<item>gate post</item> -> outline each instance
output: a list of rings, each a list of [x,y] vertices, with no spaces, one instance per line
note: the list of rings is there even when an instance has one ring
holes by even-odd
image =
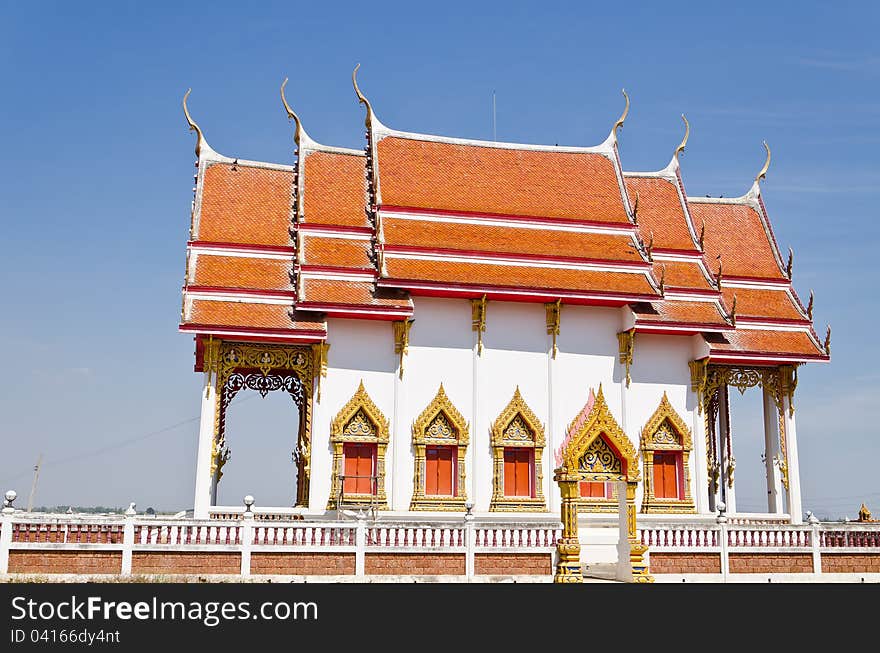
[[[558,483],[562,497],[561,510],[561,519],[563,526],[562,536],[557,542],[558,560],[554,577],[554,583],[583,583],[583,578],[580,560],[580,547],[578,537],[577,511],[578,485],[579,476],[575,474],[570,474],[566,466],[555,469],[554,480]]]
[[[635,497],[637,482],[628,480],[626,484],[626,497],[627,519],[628,537],[630,545],[630,563],[632,568],[633,582],[640,583],[652,583],[655,579],[649,574],[648,566],[644,561],[644,555],[649,548],[638,540],[636,528],[636,520]]]

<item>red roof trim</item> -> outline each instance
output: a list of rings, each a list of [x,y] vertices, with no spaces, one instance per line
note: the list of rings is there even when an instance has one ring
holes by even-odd
[[[186,242],[188,247],[206,248],[232,250],[244,250],[256,253],[269,253],[276,254],[280,253],[294,255],[295,253],[295,248],[291,246],[282,246],[262,245],[242,244],[219,242],[196,240],[190,240]]]
[[[299,268],[300,271],[305,273],[314,272],[321,272],[331,274],[346,274],[359,277],[364,281],[373,281],[377,278],[375,268],[361,267],[357,268],[338,266],[326,266],[320,265],[302,264]]]
[[[736,281],[758,283],[766,285],[771,285],[784,287],[788,287],[791,282],[789,279],[775,279],[760,277],[737,276],[731,275],[723,274],[722,283],[723,286],[724,280],[731,281]]]
[[[308,223],[302,222],[295,228],[304,235],[316,232],[332,232],[359,235],[372,235],[374,230],[369,227],[342,226],[314,223]]]
[[[683,294],[702,297],[706,297],[712,299],[716,299],[722,296],[722,292],[715,290],[709,290],[687,287],[667,286],[664,287],[664,296],[665,298],[667,293],[672,294]]]
[[[326,329],[320,330],[298,330],[268,329],[256,327],[252,328],[246,328],[226,327],[218,325],[186,324],[178,327],[178,331],[211,335],[237,335],[243,338],[251,338],[251,333],[258,333],[260,338],[264,333],[267,337],[277,336],[276,340],[324,340],[327,334]]]
[[[744,325],[751,324],[768,324],[784,326],[794,325],[799,326],[812,326],[812,322],[810,320],[789,318],[765,318],[758,316],[737,316],[736,319],[737,323]]]
[[[190,285],[185,288],[185,292],[192,293],[217,294],[224,295],[252,295],[266,297],[276,297],[280,299],[293,299],[296,295],[295,291],[288,291],[244,288],[236,287],[233,288],[227,287]]]
[[[416,215],[421,215],[463,218],[478,220],[503,220],[523,222],[529,224],[542,225],[578,226],[604,228],[610,230],[627,230],[633,232],[637,230],[636,226],[629,222],[609,222],[558,218],[526,216],[507,214],[477,213],[432,209],[386,205],[380,205],[379,211],[395,212]]]
[[[661,298],[657,295],[637,294],[625,294],[596,291],[578,293],[570,290],[467,284],[451,282],[436,283],[394,278],[386,278],[377,280],[378,287],[402,288],[412,291],[426,291],[417,294],[427,294],[430,290],[431,296],[480,297],[485,294],[490,298],[499,299],[510,298],[514,301],[543,302],[563,298],[580,301],[571,302],[589,304],[594,302],[603,304],[619,306],[638,301],[655,301]]]
[[[826,355],[809,355],[805,354],[786,356],[774,355],[770,353],[759,352],[752,354],[733,355],[729,354],[717,355],[710,352],[709,362],[721,364],[741,364],[746,362],[752,365],[759,365],[766,366],[777,365],[781,363],[804,362],[830,362],[830,357]]]
[[[413,316],[413,310],[408,308],[396,309],[368,307],[367,305],[304,303],[297,304],[297,310],[321,312],[333,317],[340,318],[365,319],[394,321]]]
[[[691,328],[697,331],[705,331],[709,330],[716,331],[735,331],[735,327],[716,323],[682,322],[655,320],[643,320],[636,316],[636,326],[640,325],[662,327],[666,326],[675,327]]]
[[[663,254],[679,256],[691,258],[698,260],[703,258],[703,253],[698,250],[692,249],[682,250],[684,249],[664,248],[656,247],[652,249],[652,254]]]
[[[533,262],[538,266],[542,263],[553,262],[604,266],[637,270],[652,270],[652,264],[644,261],[623,261],[612,259],[601,259],[557,256],[549,255],[540,256],[515,253],[506,253],[481,250],[464,250],[441,248],[425,248],[414,246],[385,245],[383,249],[387,254],[415,254],[422,253],[435,254],[443,256],[457,256],[465,258],[479,258],[495,260],[511,260]]]

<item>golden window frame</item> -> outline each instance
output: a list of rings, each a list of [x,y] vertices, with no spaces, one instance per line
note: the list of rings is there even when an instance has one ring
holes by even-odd
[[[518,385],[513,396],[491,427],[491,443],[494,461],[493,494],[489,511],[498,512],[542,512],[546,510],[546,504],[543,492],[543,470],[542,457],[545,444],[545,434],[544,427],[522,397]],[[504,450],[511,447],[533,449],[533,468],[535,492],[535,497],[509,497],[504,494]],[[508,434],[510,425],[518,416],[532,436],[529,440],[511,439]]]
[[[469,426],[465,419],[448,397],[441,382],[436,395],[412,425],[412,440],[415,457],[413,494],[411,499],[410,511],[455,511],[464,510],[466,501],[466,480],[465,465],[467,446],[469,442]],[[457,479],[455,496],[429,496],[425,494],[426,446],[457,446],[456,465]],[[441,413],[454,432],[454,437],[439,437],[429,433],[430,427]]]
[[[659,405],[641,431],[640,446],[643,459],[645,483],[641,508],[641,513],[668,514],[696,513],[695,506],[691,493],[689,459],[693,446],[691,433],[685,422],[672,406],[665,391]],[[683,493],[682,498],[657,498],[654,494],[654,478],[653,459],[655,451],[670,452],[681,452]],[[666,423],[677,438],[677,444],[661,441],[656,437]]]
[[[377,444],[376,463],[377,486],[375,495],[367,493],[347,494],[343,495],[343,504],[348,505],[374,506],[380,509],[388,509],[385,487],[385,458],[389,440],[389,422],[367,393],[362,379],[358,388],[352,397],[337,414],[331,423],[330,440],[333,451],[331,485],[330,495],[327,506],[327,510],[338,509],[338,500],[341,488],[341,479],[344,475],[344,444],[349,443],[373,443]],[[348,428],[353,419],[362,412],[372,427],[372,432],[361,434],[348,432]]]

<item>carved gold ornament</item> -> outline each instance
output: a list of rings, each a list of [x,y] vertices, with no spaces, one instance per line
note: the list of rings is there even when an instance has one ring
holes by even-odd
[[[289,393],[299,409],[299,425],[297,441],[293,454],[297,467],[297,506],[307,506],[310,487],[310,463],[312,420],[312,390],[314,383],[313,349],[309,346],[291,346],[267,344],[228,342],[210,337],[204,341],[203,368],[208,378],[208,386],[212,381],[215,389],[214,432],[212,447],[212,471],[215,487],[221,476],[223,466],[229,459],[229,450],[226,445],[225,432],[226,412],[234,397],[242,388],[254,389],[264,397],[269,391],[284,390]]]
[[[659,405],[642,429],[640,440],[643,461],[645,482],[641,509],[641,513],[695,513],[695,507],[691,493],[689,457],[693,447],[691,431],[681,417],[672,406],[665,391]],[[657,498],[654,493],[654,476],[653,461],[655,451],[676,451],[681,452],[684,494],[683,498]]]
[[[472,311],[472,330],[477,333],[477,352],[480,356],[483,348],[482,339],[482,335],[486,329],[486,315],[487,297],[485,294],[479,299],[471,299]]]
[[[394,351],[399,357],[399,378],[402,379],[404,371],[404,356],[408,353],[409,337],[410,330],[414,321],[412,318],[407,320],[393,321],[392,324],[394,343]]]
[[[562,305],[561,298],[555,302],[545,303],[546,325],[548,335],[552,335],[552,358],[555,359],[557,352],[557,337],[560,333],[561,309]]]
[[[629,387],[631,382],[631,367],[633,360],[634,345],[635,327],[626,331],[621,332],[617,334],[619,345],[619,362],[625,366],[625,379],[626,387]]]
[[[414,422],[412,426],[412,441],[415,452],[414,487],[410,510],[454,511],[463,510],[466,501],[465,466],[466,453],[469,440],[469,426],[464,417],[452,403],[441,384],[436,395]],[[425,480],[426,470],[426,447],[431,445],[454,446],[456,450],[456,483],[454,488],[455,496],[426,496]]]
[[[335,416],[330,424],[330,441],[333,452],[333,458],[331,468],[331,489],[327,507],[328,510],[340,509],[340,498],[343,505],[378,507],[380,509],[387,509],[387,498],[385,488],[385,462],[386,452],[390,437],[389,422],[370,397],[361,381],[356,392]],[[342,481],[344,474],[344,443],[376,443],[376,493],[356,494],[344,493]]]
[[[543,491],[543,466],[542,457],[545,444],[545,432],[543,426],[522,397],[519,387],[517,387],[511,400],[496,419],[491,428],[491,443],[494,461],[493,494],[489,511],[513,512],[544,511],[546,507]],[[530,448],[533,452],[534,497],[509,497],[504,494],[504,447]]]

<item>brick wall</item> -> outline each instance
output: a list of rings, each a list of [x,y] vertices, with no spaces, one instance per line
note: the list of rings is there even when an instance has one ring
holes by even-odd
[[[91,551],[60,551],[14,550],[9,552],[9,573],[52,574],[121,574],[122,552]]]
[[[239,574],[241,568],[240,555],[236,553],[225,553],[155,552],[141,552],[135,551],[132,555],[132,574],[184,574],[188,575],[207,574]]]
[[[754,554],[729,553],[729,567],[730,573],[813,573],[812,554],[784,554],[778,553]]]
[[[721,573],[721,559],[719,553],[649,553],[650,573],[655,574],[680,574]]]
[[[880,573],[880,552],[872,554],[847,554],[823,553],[821,557],[822,573]]]
[[[355,553],[332,554],[310,553],[251,553],[251,574],[318,575],[353,575],[355,571]]]
[[[517,554],[492,554],[476,553],[474,560],[474,574],[479,575],[548,575],[553,573],[552,562],[552,555],[547,553]]]
[[[365,559],[365,574],[370,575],[462,575],[466,574],[465,559],[464,554],[366,554]]]

